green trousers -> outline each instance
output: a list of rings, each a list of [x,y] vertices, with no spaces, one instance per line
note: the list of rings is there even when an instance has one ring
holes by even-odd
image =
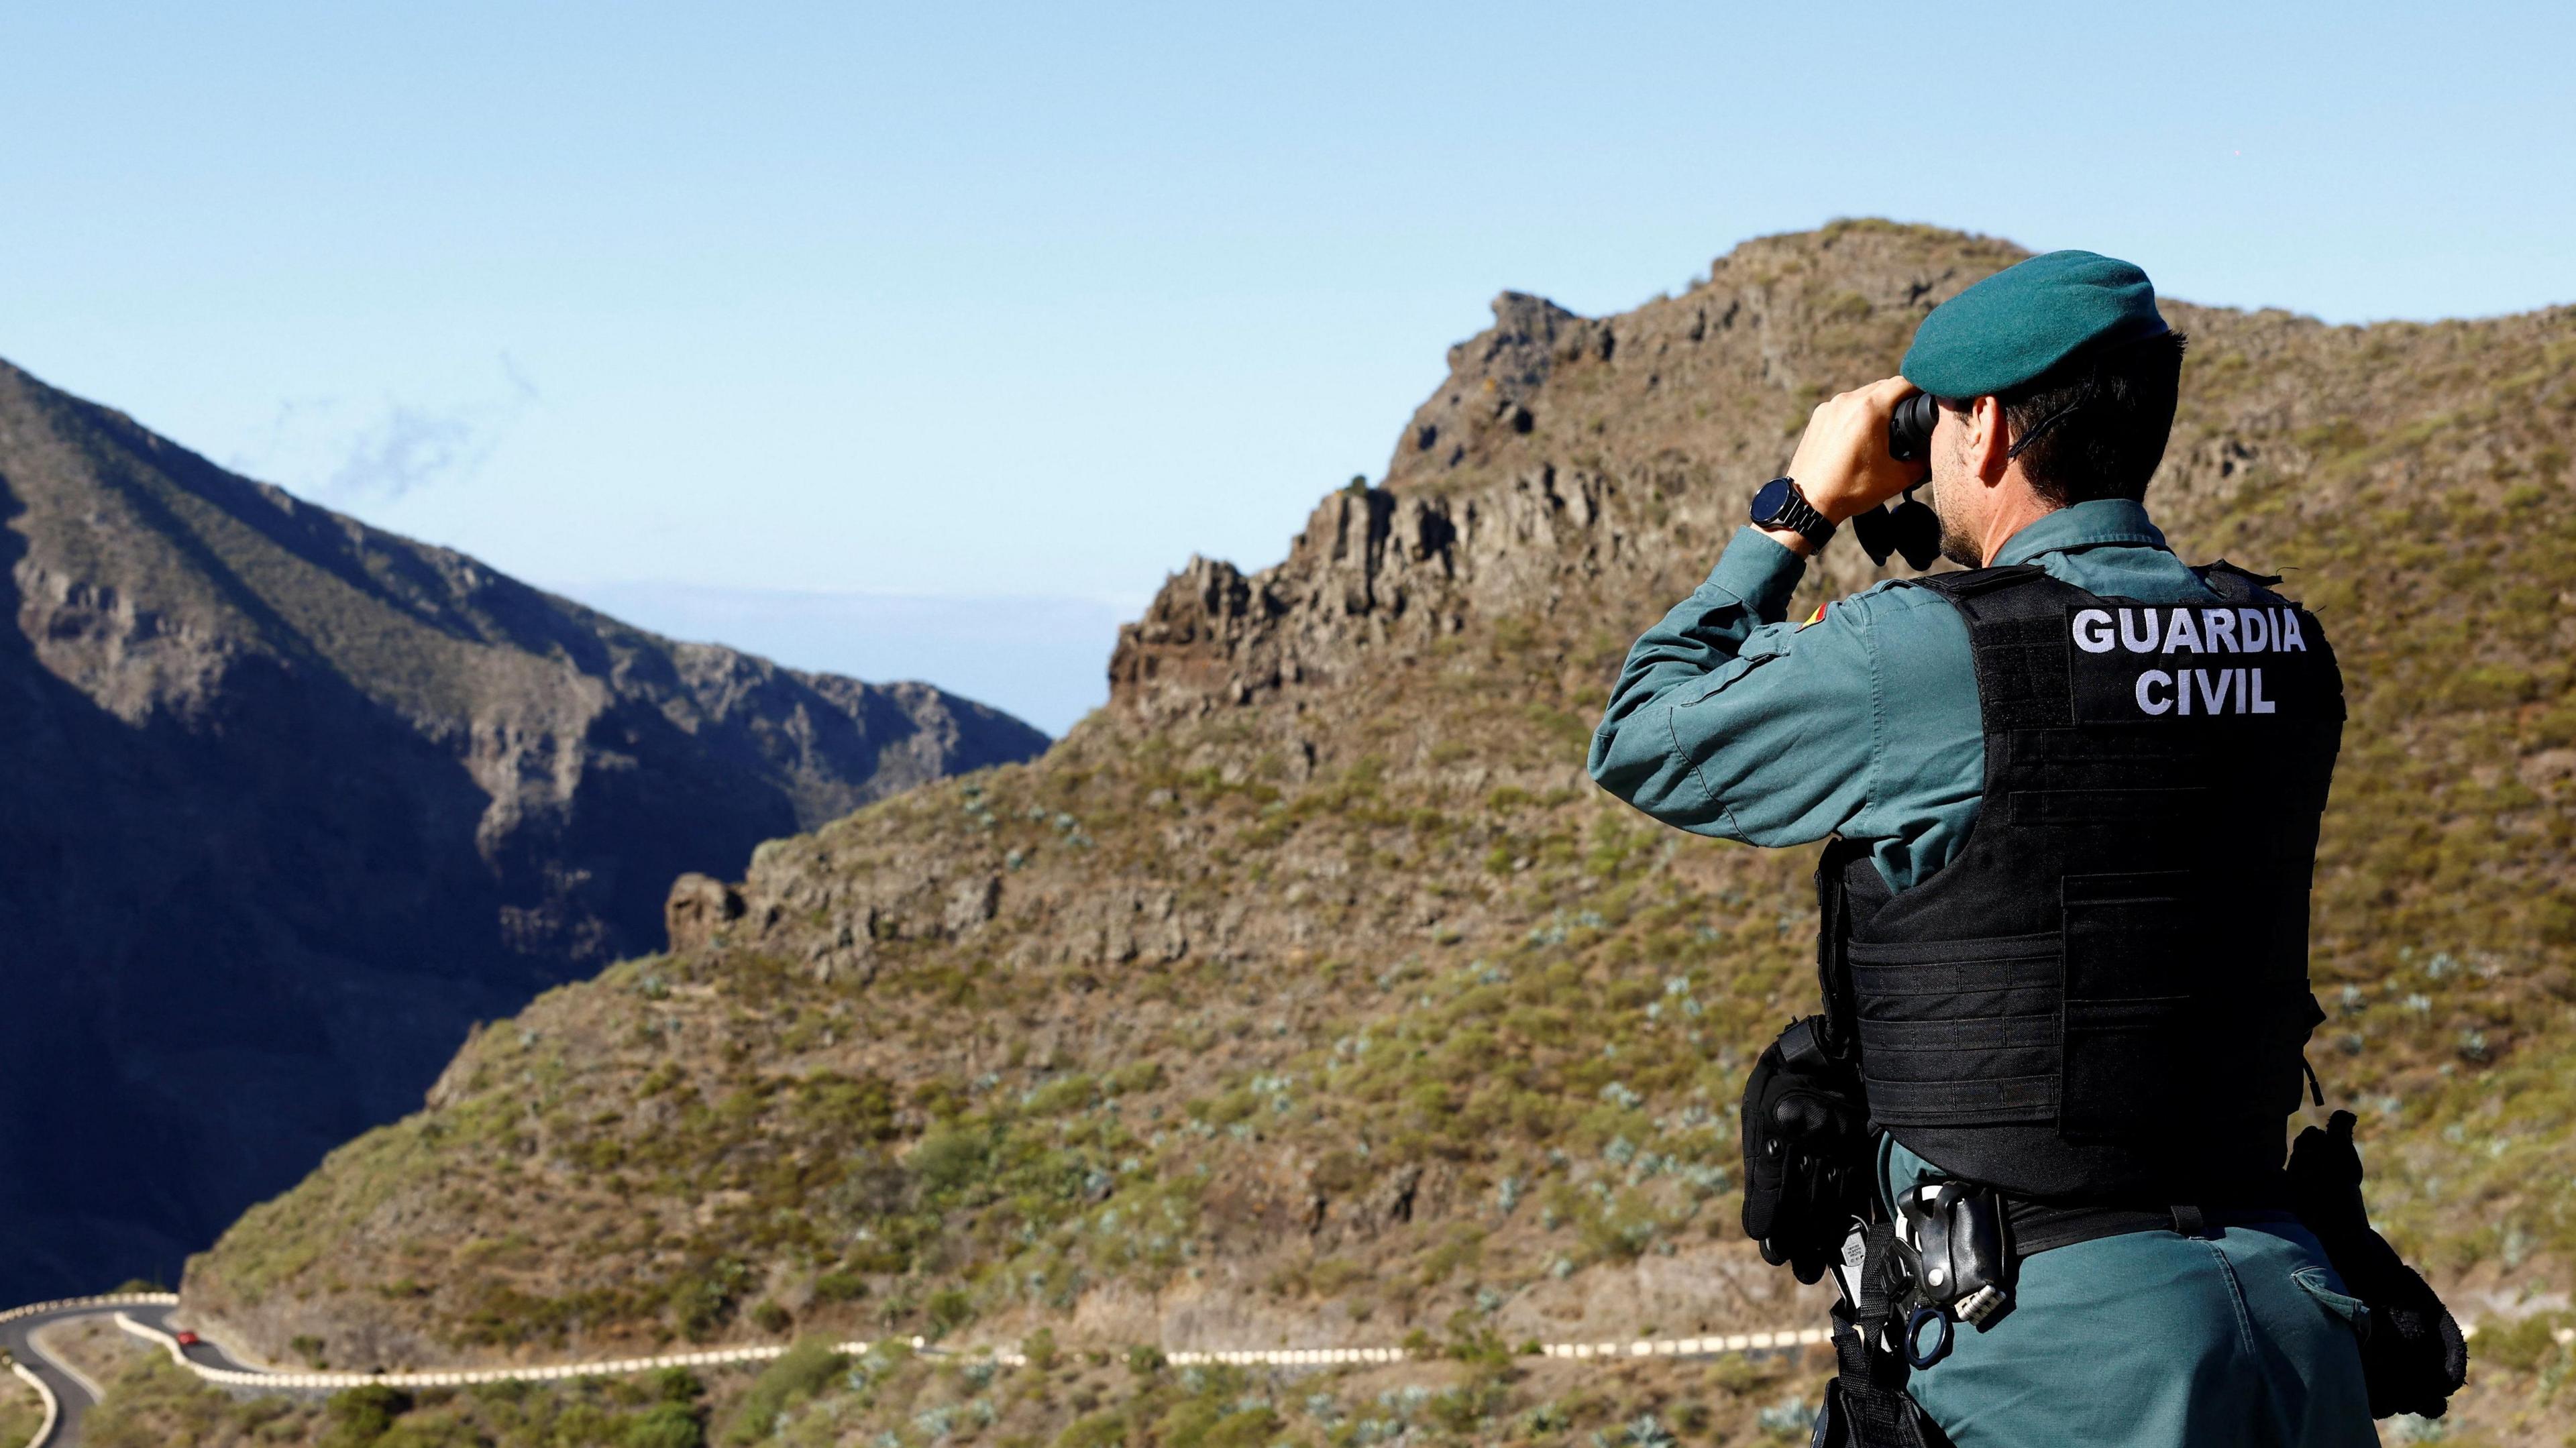
[[[2155,1230],[2103,1238],[2037,1254],[2021,1265],[2013,1310],[1981,1331],[1962,1327],[1947,1358],[1911,1376],[1911,1393],[1960,1448],[2186,1448],[2375,1448],[2378,1438],[2369,1416],[2358,1348],[2362,1306],[2344,1293],[2315,1238],[2295,1224],[2211,1228],[2206,1238]]]

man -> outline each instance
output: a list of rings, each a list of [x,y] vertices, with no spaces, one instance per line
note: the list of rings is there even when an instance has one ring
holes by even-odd
[[[2306,908],[2316,835],[2343,719],[2341,684],[2317,621],[2236,569],[2185,567],[2140,502],[2171,430],[2183,348],[2137,267],[2085,252],[2036,256],[1970,288],[1926,317],[1896,377],[1827,400],[1704,584],[1634,645],[1590,751],[1593,778],[1646,813],[1694,832],[1774,847],[1831,838],[1819,874],[1827,1015],[1783,1035],[1747,1096],[1748,1228],[1807,1281],[1836,1260],[1854,1213],[1888,1218],[1862,1275],[1898,1285],[1847,1313],[1834,1431],[1858,1440],[2013,1445],[2374,1445],[2359,1342],[2363,1311],[2295,1215],[2282,1155],[2317,1008],[2306,984]],[[1973,571],[1881,585],[1793,626],[1783,615],[1806,562],[1841,525],[1923,482],[1923,466],[1891,455],[1890,415],[1918,391],[1937,400],[1926,457],[1942,553]],[[1822,1083],[1781,1114],[1863,1142],[1850,1193],[1830,1160],[1802,1186],[1759,1158],[1781,1081]],[[1982,1231],[2005,1260],[1976,1268],[1968,1242]],[[1836,1104],[1834,1071],[1867,1110]]]

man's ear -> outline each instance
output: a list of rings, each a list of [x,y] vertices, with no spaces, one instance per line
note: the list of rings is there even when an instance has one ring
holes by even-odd
[[[1990,485],[2000,481],[2010,463],[2007,428],[2002,405],[1996,397],[1987,395],[1976,398],[1968,410],[1963,431],[1964,460],[1968,471]]]

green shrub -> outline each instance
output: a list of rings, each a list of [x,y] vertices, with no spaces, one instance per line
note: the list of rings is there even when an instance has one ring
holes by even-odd
[[[2522,1372],[2534,1371],[2561,1351],[2554,1333],[2569,1320],[2565,1314],[2537,1313],[2508,1324],[2486,1326],[2475,1340],[2474,1351],[2477,1360]]]
[[[1308,1290],[1319,1299],[1335,1299],[1372,1277],[1368,1268],[1344,1258],[1328,1257],[1316,1261],[1305,1275]]]
[[[321,1441],[325,1448],[370,1448],[391,1429],[396,1419],[412,1408],[411,1396],[388,1386],[370,1384],[342,1391],[331,1398],[326,1408],[327,1431]]]
[[[780,1414],[793,1405],[811,1398],[849,1366],[847,1356],[836,1352],[822,1339],[812,1337],[796,1344],[761,1372],[727,1421],[723,1442],[733,1445],[750,1445],[769,1436]]]
[[[904,1162],[931,1193],[951,1193],[977,1180],[985,1171],[990,1150],[981,1132],[948,1127],[925,1136]]]
[[[956,1329],[972,1319],[975,1311],[971,1297],[962,1289],[948,1288],[932,1294],[925,1306],[934,1327],[943,1335]]]
[[[1122,1095],[1159,1089],[1165,1082],[1165,1072],[1161,1061],[1150,1058],[1129,1063],[1111,1073],[1106,1079],[1106,1084],[1112,1094]]]
[[[1277,1436],[1281,1426],[1280,1418],[1267,1406],[1228,1414],[1209,1427],[1199,1442],[1199,1448],[1261,1448]]]
[[[1189,1109],[1191,1114],[1216,1127],[1228,1126],[1253,1116],[1262,1106],[1259,1097],[1249,1090],[1239,1088],[1213,1100],[1191,1102]]]
[[[693,1410],[676,1403],[665,1402],[628,1421],[622,1437],[623,1448],[701,1448],[705,1441],[703,1424]]]
[[[1224,1415],[1225,1409],[1210,1396],[1202,1396],[1181,1400],[1153,1424],[1149,1439],[1159,1448],[1202,1448],[1209,1432]]]
[[[661,1370],[653,1375],[650,1380],[653,1395],[662,1402],[684,1404],[693,1402],[706,1393],[705,1385],[688,1369],[675,1367]]]
[[[857,1273],[843,1270],[833,1270],[819,1276],[813,1287],[813,1295],[816,1301],[830,1303],[856,1300],[867,1296],[869,1288],[865,1277]]]
[[[1117,1448],[1127,1440],[1127,1424],[1123,1415],[1115,1412],[1102,1412],[1083,1417],[1070,1424],[1056,1440],[1056,1448]]]
[[[1073,1075],[1043,1086],[1030,1095],[1026,1108],[1032,1115],[1048,1117],[1061,1115],[1080,1110],[1090,1105],[1095,1087],[1093,1079],[1086,1075]]]
[[[450,1413],[440,1412],[428,1416],[412,1415],[403,1417],[376,1442],[376,1448],[482,1448],[490,1441],[470,1423]],[[608,1421],[603,1413],[600,1420]]]
[[[748,1283],[748,1270],[741,1262],[728,1259],[709,1264],[704,1270],[677,1283],[669,1294],[682,1332],[694,1341],[704,1341],[731,1317],[738,1295]]]

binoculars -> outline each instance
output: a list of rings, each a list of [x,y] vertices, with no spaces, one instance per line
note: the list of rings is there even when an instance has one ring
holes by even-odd
[[[1851,519],[1854,537],[1876,565],[1884,565],[1891,554],[1901,554],[1909,565],[1919,570],[1927,568],[1940,556],[1940,529],[1936,515],[1908,489],[1904,499],[1892,509],[1881,505]],[[1889,454],[1898,462],[1927,463],[1930,439],[1937,423],[1938,403],[1931,394],[1918,392],[1897,403],[1888,423]]]
[[[1897,403],[1889,421],[1889,449],[1892,457],[1899,462],[1927,462],[1930,438],[1937,423],[1938,407],[1936,399],[1928,393],[1918,392]]]

